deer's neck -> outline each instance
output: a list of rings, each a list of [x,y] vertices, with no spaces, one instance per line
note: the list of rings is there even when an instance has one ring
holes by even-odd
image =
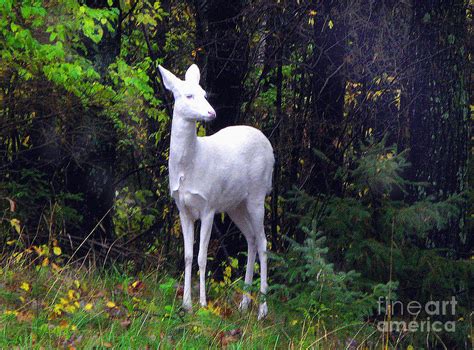
[[[174,113],[172,122],[170,146],[169,165],[170,187],[171,193],[179,188],[180,179],[186,175],[187,170],[192,168],[196,151],[197,140],[196,127],[196,122],[185,120]]]

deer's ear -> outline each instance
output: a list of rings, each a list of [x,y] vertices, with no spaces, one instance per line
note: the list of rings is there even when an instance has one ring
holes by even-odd
[[[188,82],[192,82],[198,84],[199,84],[200,78],[200,71],[197,65],[196,64],[192,64],[188,69],[186,72],[185,76],[185,80]]]
[[[162,80],[164,84],[165,88],[173,92],[176,88],[177,87],[177,83],[179,80],[175,75],[160,65],[158,67],[162,77]]]

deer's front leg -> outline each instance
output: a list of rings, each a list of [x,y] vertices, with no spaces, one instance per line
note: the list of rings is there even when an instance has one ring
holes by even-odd
[[[211,235],[212,225],[214,217],[214,212],[209,212],[201,218],[200,241],[198,260],[200,280],[200,302],[201,306],[207,306],[206,295],[206,291],[205,280],[206,274],[207,254],[210,237]]]
[[[184,285],[183,304],[183,308],[188,311],[192,311],[191,285],[192,264],[193,258],[194,227],[194,223],[192,219],[185,214],[180,212],[180,218],[183,236],[184,242],[184,252],[185,270]]]

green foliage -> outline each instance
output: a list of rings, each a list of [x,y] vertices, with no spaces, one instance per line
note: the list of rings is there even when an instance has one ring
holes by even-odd
[[[150,198],[153,197],[153,192],[146,190],[139,190],[132,194],[127,187],[122,189],[116,201],[115,209],[114,224],[117,236],[122,237],[127,235],[132,236],[148,230],[156,220],[159,213],[155,208],[151,207],[147,208]]]
[[[51,239],[59,232],[70,226],[80,225],[82,219],[82,215],[70,205],[82,201],[81,194],[75,194],[67,192],[61,192],[55,193],[46,179],[45,174],[37,170],[24,170],[16,180],[5,182],[0,182],[3,192],[13,196],[14,199],[8,198],[10,202],[10,208],[4,216],[6,220],[2,222],[4,235],[0,238],[6,241],[16,240],[20,237],[19,233],[25,234],[24,228],[30,225],[37,227],[37,236],[43,234]],[[47,218],[47,225],[39,225],[35,222],[31,222],[32,218],[38,217]],[[9,228],[8,220],[12,220],[18,220],[18,227],[13,227]],[[2,207],[7,202],[2,201]]]
[[[41,220],[42,209],[34,211],[32,207],[38,205],[61,208],[53,216],[63,223],[59,231],[75,230],[80,227],[82,213],[78,214],[76,204],[87,197],[86,193],[72,193],[68,189],[70,181],[66,180],[71,167],[76,166],[88,177],[94,177],[89,182],[98,196],[104,190],[107,164],[96,164],[103,154],[113,163],[116,153],[118,161],[111,165],[117,173],[128,171],[131,157],[138,168],[144,168],[155,161],[156,147],[165,133],[169,118],[156,95],[156,84],[151,78],[155,64],[147,47],[143,28],[156,32],[157,23],[167,15],[158,2],[133,4],[121,3],[122,10],[130,15],[119,19],[119,9],[114,7],[91,8],[76,0],[61,0],[53,3],[25,0],[0,2],[0,43],[2,59],[1,75],[5,83],[2,87],[2,101],[9,101],[3,105],[2,114],[10,127],[18,125],[14,130],[7,128],[0,133],[0,144],[6,145],[6,157],[13,164],[22,152],[34,154],[25,159],[19,181],[11,181],[18,171],[9,163],[0,174],[0,195],[22,204],[28,200],[31,206],[19,205],[22,225],[25,234],[44,224],[47,231],[47,223]],[[34,151],[50,141],[57,152],[50,160],[56,168],[42,170],[42,183],[35,184],[29,168],[43,165],[40,151],[37,156]],[[101,45],[116,45],[117,52],[110,62],[96,58],[104,53]],[[140,227],[149,227],[156,216],[147,213]],[[125,26],[132,28],[120,41],[114,39]],[[159,189],[165,186],[165,178],[151,179]],[[146,206],[154,203],[148,194]],[[3,99],[9,94],[14,94],[14,98]],[[121,235],[123,227],[118,226]]]
[[[275,257],[275,278],[283,282],[272,287],[281,298],[287,299],[288,306],[295,312],[317,324],[322,324],[328,327],[333,327],[352,324],[362,324],[366,318],[372,314],[377,304],[376,302],[380,296],[390,295],[390,290],[396,289],[396,283],[378,284],[373,284],[367,292],[360,288],[360,274],[352,270],[347,272],[341,271],[335,271],[333,264],[327,262],[326,257],[328,250],[325,243],[325,238],[314,226],[310,228],[305,227],[308,236],[302,244],[291,239],[288,253],[284,255]]]
[[[465,291],[472,288],[472,268],[469,261],[452,259],[450,252],[429,249],[430,233],[444,230],[459,215],[465,203],[462,195],[454,195],[443,201],[435,201],[430,198],[412,203],[403,200],[406,185],[411,184],[402,177],[403,172],[408,166],[404,153],[400,153],[393,147],[386,147],[384,139],[380,142],[363,145],[348,158],[345,167],[339,169],[335,177],[343,183],[343,196],[323,196],[316,198],[298,191],[295,199],[301,214],[300,221],[303,229],[311,228],[308,237],[303,246],[296,245],[301,252],[313,252],[319,261],[319,271],[325,271],[321,256],[326,253],[329,261],[333,262],[338,268],[348,271],[357,270],[356,276],[350,272],[343,276],[351,277],[360,276],[355,286],[368,290],[377,283],[388,283],[397,282],[399,286],[397,293],[400,299],[406,302],[413,300],[424,302],[431,300],[446,300],[457,294],[461,305],[458,316],[465,317],[468,306],[468,298]],[[289,269],[288,275],[301,276],[310,271],[305,263]],[[321,249],[324,236],[328,249]],[[329,294],[329,300],[337,300],[338,296]],[[334,292],[342,289],[330,285]],[[348,299],[349,305],[358,305],[352,300]],[[307,285],[308,281],[303,283],[289,285]],[[295,246],[293,242],[290,246],[290,252]],[[307,256],[303,261],[310,261]],[[305,305],[302,300],[299,305]]]

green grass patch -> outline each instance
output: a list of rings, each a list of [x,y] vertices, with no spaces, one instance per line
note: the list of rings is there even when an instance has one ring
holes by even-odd
[[[77,267],[70,264],[63,268],[56,266],[36,266],[11,262],[0,270],[0,348],[43,349],[57,348],[72,349],[167,349],[184,348],[188,349],[217,348],[250,349],[305,348],[309,347],[325,349],[336,348],[345,342],[341,340],[349,334],[364,336],[368,333],[359,331],[365,327],[359,324],[332,331],[325,328],[324,323],[287,310],[283,302],[269,298],[270,315],[260,323],[256,318],[256,306],[244,314],[237,311],[241,288],[239,282],[231,282],[229,277],[223,283],[209,279],[209,294],[211,299],[207,308],[199,308],[196,304],[193,313],[186,313],[181,310],[180,281],[157,271],[133,275],[121,272],[117,269],[100,270]],[[195,289],[193,293],[196,301],[199,292]]]

